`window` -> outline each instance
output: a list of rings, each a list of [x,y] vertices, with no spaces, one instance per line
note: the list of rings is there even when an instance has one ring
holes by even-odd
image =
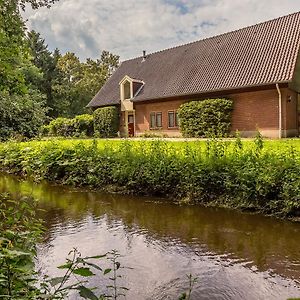
[[[169,111],[168,114],[168,127],[173,128],[171,127],[175,127],[175,112],[173,111]]]
[[[179,118],[178,113],[179,112],[175,111],[175,127],[179,127]]]
[[[152,129],[157,128],[161,128],[162,126],[162,112],[151,112],[150,115],[150,128]]]
[[[173,128],[178,127],[179,123],[179,120],[177,111],[169,111],[168,114],[168,126],[169,128]]]
[[[130,99],[131,97],[131,85],[129,81],[127,81],[123,84],[124,92],[124,99]]]
[[[156,121],[155,112],[151,112],[150,115],[150,128],[155,128],[156,126]]]
[[[162,114],[163,113],[160,112],[156,113],[156,127],[162,127]]]

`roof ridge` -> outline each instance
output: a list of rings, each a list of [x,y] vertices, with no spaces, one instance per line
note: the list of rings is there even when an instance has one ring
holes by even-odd
[[[191,45],[196,43],[205,41],[219,37],[244,30],[250,28],[264,24],[272,22],[295,15],[300,14],[300,10],[286,15],[283,15],[279,17],[265,21],[250,25],[244,27],[219,34],[208,37],[198,40],[179,45],[178,45],[160,50],[149,53],[147,56],[150,55],[157,54],[162,52],[171,50],[185,46]],[[123,61],[123,63],[131,61],[138,59],[143,58],[143,56],[140,56],[132,58]]]

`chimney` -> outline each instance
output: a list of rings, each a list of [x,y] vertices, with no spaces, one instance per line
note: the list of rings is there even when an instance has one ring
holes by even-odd
[[[143,60],[141,61],[145,61],[146,59],[146,50],[143,50]]]

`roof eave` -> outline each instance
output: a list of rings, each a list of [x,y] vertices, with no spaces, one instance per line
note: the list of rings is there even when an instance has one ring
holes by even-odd
[[[249,85],[241,86],[237,87],[233,87],[225,89],[208,90],[199,92],[187,93],[182,94],[178,95],[169,95],[161,97],[154,97],[156,98],[150,97],[142,99],[133,99],[132,101],[135,103],[139,102],[143,102],[153,100],[158,100],[163,99],[184,97],[198,95],[218,93],[224,92],[229,93],[227,92],[233,91],[252,88],[259,87],[269,86],[279,84],[287,84],[292,82],[292,80],[286,80],[282,81],[278,81],[261,84]]]

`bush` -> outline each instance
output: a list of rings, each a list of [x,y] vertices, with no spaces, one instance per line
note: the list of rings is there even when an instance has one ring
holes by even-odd
[[[36,136],[39,132],[41,125],[44,123],[45,119],[46,110],[43,104],[43,97],[37,93],[33,93],[25,95],[9,95],[5,93],[0,93],[0,140],[6,140],[10,138],[14,138],[16,136],[22,136],[26,138],[32,138]]]
[[[116,137],[119,130],[119,112],[117,107],[110,106],[112,107],[106,107],[95,110],[94,115],[94,129],[96,134],[100,137]]]
[[[51,121],[49,125],[42,126],[41,130],[41,134],[45,136],[48,135],[55,136],[74,137],[78,137],[83,135],[88,136],[93,136],[94,132],[93,121],[93,115],[83,114],[85,115],[79,115],[72,119],[64,118],[60,117],[52,121]]]
[[[89,136],[93,136],[94,132],[94,119],[92,115],[86,114],[82,114],[84,115],[79,115],[74,118],[74,122],[73,127],[74,125],[75,134],[80,135],[85,134],[83,135]]]
[[[180,127],[181,131],[185,137],[209,137],[213,136],[222,137],[226,136],[229,132],[230,127],[231,123],[231,112],[233,108],[233,101],[228,99],[208,99],[201,101],[192,101],[181,105],[178,112],[180,123]]]

